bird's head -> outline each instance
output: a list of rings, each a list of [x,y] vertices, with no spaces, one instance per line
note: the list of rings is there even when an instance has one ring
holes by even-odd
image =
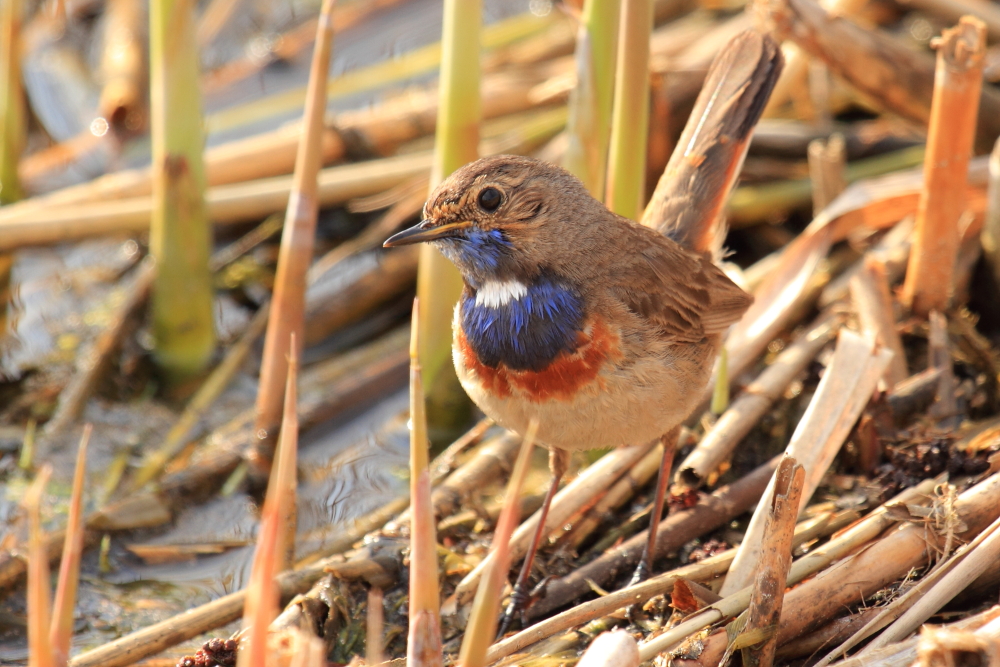
[[[535,159],[503,155],[478,160],[457,170],[432,192],[425,205],[423,219],[418,225],[398,233],[383,243],[386,248],[430,241],[457,266],[469,284],[476,287],[488,280],[533,277],[544,269],[571,263],[586,235],[586,220],[600,220],[608,211],[591,197],[580,181],[561,168]]]

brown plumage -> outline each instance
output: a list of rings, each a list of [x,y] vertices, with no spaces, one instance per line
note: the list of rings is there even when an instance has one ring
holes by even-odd
[[[781,68],[781,53],[772,40],[750,31],[735,38],[715,62],[684,134],[641,225],[612,213],[590,195],[580,181],[557,166],[529,158],[505,155],[481,159],[456,171],[429,196],[422,223],[387,240],[386,246],[431,241],[458,266],[466,286],[455,312],[454,359],[459,378],[472,399],[498,423],[523,434],[532,418],[539,421],[538,439],[553,450],[554,481],[544,512],[566,465],[565,450],[639,444],[672,432],[693,410],[705,389],[726,328],[740,319],[752,301],[713,261],[722,239],[721,209],[738,173],[751,133]],[[673,451],[672,440],[667,447],[656,500],[659,509]],[[512,605],[522,601],[532,558],[528,555]]]

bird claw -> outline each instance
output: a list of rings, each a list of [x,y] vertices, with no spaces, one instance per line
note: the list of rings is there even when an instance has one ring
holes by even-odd
[[[523,587],[517,586],[512,593],[507,607],[503,615],[500,620],[496,639],[499,639],[505,635],[509,629],[516,614],[520,617],[523,625],[524,605],[526,603],[528,596]]]
[[[522,628],[527,627],[528,623],[526,612],[536,601],[544,597],[549,582],[552,578],[551,575],[543,578],[530,592],[526,592],[524,587],[517,586],[511,595],[510,600],[499,625],[497,639],[503,637],[509,629],[516,614],[520,622]]]
[[[642,559],[639,563],[634,572],[632,577],[629,582],[628,586],[630,587],[638,584],[646,580],[649,575],[649,566],[645,559]]]
[[[631,579],[628,584],[629,587],[636,585],[647,579],[649,575],[649,566],[645,555],[640,561],[635,570]],[[634,625],[641,627],[639,613],[641,610],[641,605],[633,604],[627,607],[626,612],[626,616],[630,622]]]

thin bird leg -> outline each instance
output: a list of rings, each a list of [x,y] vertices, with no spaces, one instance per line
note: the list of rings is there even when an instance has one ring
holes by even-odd
[[[529,596],[528,583],[535,557],[543,539],[548,533],[546,525],[550,506],[568,467],[570,455],[568,451],[557,449],[550,449],[549,464],[551,475],[551,484],[541,507],[540,519],[531,543],[527,552],[515,586],[504,614],[499,625],[498,638],[506,633],[514,617],[523,612]]]
[[[660,470],[658,474],[657,483],[647,540],[642,556],[629,585],[634,585],[648,578],[655,555],[658,525],[661,520],[665,498],[680,428],[675,428],[660,438],[664,449]]]

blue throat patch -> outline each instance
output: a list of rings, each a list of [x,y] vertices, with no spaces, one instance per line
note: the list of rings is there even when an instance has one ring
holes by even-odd
[[[501,263],[512,250],[512,245],[499,229],[485,230],[478,228],[472,228],[463,239],[444,239],[435,243],[446,256],[454,261],[464,263],[473,273],[489,275],[496,272]]]
[[[501,363],[513,370],[541,371],[563,351],[572,352],[575,348],[578,332],[582,330],[584,315],[581,298],[572,290],[543,275],[527,286],[527,294],[496,307],[476,303],[476,291],[474,286],[468,287],[462,297],[461,312],[461,324],[467,340],[481,362],[490,367],[496,367]]]

